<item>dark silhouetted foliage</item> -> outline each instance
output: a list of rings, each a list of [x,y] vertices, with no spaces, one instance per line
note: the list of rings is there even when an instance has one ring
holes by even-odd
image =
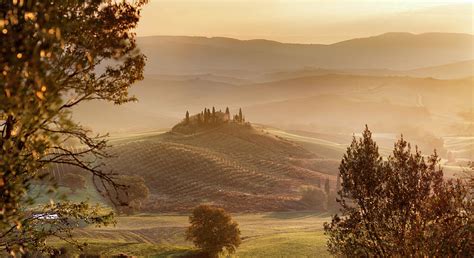
[[[331,223],[325,223],[325,231],[329,238],[328,249],[333,255],[354,256],[397,256],[401,257],[414,256],[447,257],[451,256],[472,257],[474,253],[473,200],[467,184],[459,179],[444,179],[442,171],[439,166],[439,159],[436,153],[424,158],[416,148],[413,153],[410,146],[402,137],[395,145],[392,155],[385,162],[379,154],[377,145],[372,139],[370,131],[366,128],[362,139],[354,140],[344,156],[340,166],[340,174],[342,187],[338,194],[342,214],[334,214]]]

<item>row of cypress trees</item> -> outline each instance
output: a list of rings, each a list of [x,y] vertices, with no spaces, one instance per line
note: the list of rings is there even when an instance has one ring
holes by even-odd
[[[225,122],[230,121],[231,115],[228,107],[226,107],[225,113],[222,114],[222,110],[216,111],[215,107],[212,107],[212,110],[207,108],[205,108],[202,112],[197,114],[196,117],[198,125],[199,124],[215,124],[221,122]],[[233,120],[234,122],[243,123],[245,122],[245,118],[243,115],[242,110],[243,109],[239,108],[239,113],[235,115],[234,114]],[[188,124],[190,123],[190,116],[189,111],[186,111],[185,118],[185,123]]]

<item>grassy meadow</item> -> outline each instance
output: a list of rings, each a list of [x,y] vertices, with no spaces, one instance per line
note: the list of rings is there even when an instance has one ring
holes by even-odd
[[[118,217],[116,226],[99,228],[89,227],[77,231],[78,240],[88,243],[84,253],[89,254],[99,254],[105,256],[124,254],[136,256],[157,257],[180,257],[194,254],[196,250],[191,242],[185,241],[185,230],[188,225],[188,216],[183,214],[142,214],[126,217]],[[326,250],[326,238],[323,232],[323,223],[329,220],[329,214],[325,213],[305,212],[279,212],[275,213],[241,214],[233,214],[233,219],[239,223],[242,236],[242,243],[233,257],[325,257],[329,256]],[[55,246],[61,246],[65,244],[52,239],[48,243]],[[71,249],[71,253],[79,254],[78,250]]]

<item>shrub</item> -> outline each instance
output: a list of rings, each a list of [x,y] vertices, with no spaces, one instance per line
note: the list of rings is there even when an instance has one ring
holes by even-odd
[[[210,257],[218,257],[219,254],[225,250],[229,253],[234,253],[241,243],[240,234],[241,234],[237,223],[233,221],[230,215],[221,208],[212,207],[207,205],[200,205],[194,209],[192,215],[189,217],[190,225],[186,233],[186,239],[193,242],[195,246],[199,248]]]
[[[303,189],[302,192],[301,202],[302,202],[309,206],[313,209],[318,210],[325,210],[326,208],[326,202],[327,196],[326,198],[326,193],[322,190],[319,188],[309,187]]]
[[[61,179],[61,183],[70,188],[72,192],[72,193],[76,193],[77,190],[86,188],[86,179],[81,175],[73,173],[68,173]]]

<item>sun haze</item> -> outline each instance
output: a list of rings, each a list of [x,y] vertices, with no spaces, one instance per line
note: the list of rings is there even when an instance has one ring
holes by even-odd
[[[141,22],[137,30],[138,36],[165,35],[186,35],[214,37],[218,36],[242,39],[253,39],[260,38],[284,42],[307,43],[332,43],[352,38],[370,36],[384,33],[388,31],[399,31],[415,33],[432,32],[442,32],[473,33],[472,21],[473,13],[472,2],[464,0],[445,1],[439,0],[393,1],[376,1],[372,0],[354,1],[346,0],[340,1],[314,0],[262,0],[258,1],[212,0],[164,0],[152,2],[144,8]]]

